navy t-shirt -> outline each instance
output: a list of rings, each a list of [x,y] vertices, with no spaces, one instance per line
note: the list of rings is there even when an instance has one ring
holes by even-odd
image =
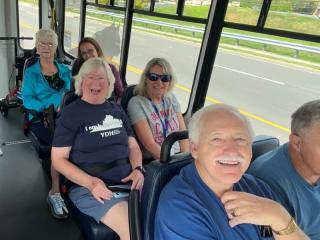
[[[186,239],[209,240],[269,240],[273,239],[270,227],[263,226],[263,227],[251,224],[241,224],[231,228],[229,224],[229,219],[222,203],[212,190],[202,181],[197,171],[194,163],[192,163],[182,169],[179,175],[175,176],[165,187],[161,193],[155,218],[154,240],[170,239],[181,240]],[[268,186],[251,175],[245,174],[238,183],[234,184],[234,190],[238,191],[251,193],[259,196],[273,199],[274,195]]]
[[[67,106],[62,110],[60,118],[58,119],[53,141],[53,147],[72,147],[69,158],[75,164],[82,169],[84,169],[100,163],[110,163],[118,159],[128,158],[129,154],[128,145],[128,136],[134,136],[131,126],[127,117],[123,110],[113,102],[107,101],[102,104],[91,104],[79,98],[74,102]],[[131,171],[130,163],[124,164],[103,172],[98,176],[104,180],[110,180],[118,182],[123,178],[129,175]]]

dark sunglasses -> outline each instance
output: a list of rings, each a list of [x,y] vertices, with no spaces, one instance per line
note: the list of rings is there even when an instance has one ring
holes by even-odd
[[[147,76],[150,81],[156,81],[160,78],[161,81],[163,82],[167,82],[171,81],[172,78],[171,75],[167,74],[160,75],[155,73],[148,73]]]

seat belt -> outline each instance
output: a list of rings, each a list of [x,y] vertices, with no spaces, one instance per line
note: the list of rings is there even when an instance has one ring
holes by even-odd
[[[82,170],[91,175],[95,176],[99,175],[104,172],[111,169],[116,167],[122,165],[129,163],[130,163],[129,159],[127,158],[123,159],[119,159],[115,160],[110,163],[99,163],[95,164],[92,166],[82,168]]]

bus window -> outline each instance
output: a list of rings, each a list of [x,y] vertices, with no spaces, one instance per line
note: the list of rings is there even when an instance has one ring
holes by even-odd
[[[129,46],[128,69],[126,78],[128,83],[135,84],[139,81],[139,78],[147,62],[154,57],[162,57],[167,59],[172,66],[177,78],[177,82],[174,89],[174,92],[178,99],[181,105],[181,111],[185,112],[188,106],[191,90],[201,44],[203,33],[196,33],[194,38],[192,31],[181,30],[181,26],[191,26],[191,23],[187,23],[180,21],[168,19],[164,19],[159,17],[153,17],[140,14],[134,14],[134,23],[131,35],[130,48]],[[197,24],[197,28],[204,28],[204,24]],[[172,27],[167,26],[172,24]]]
[[[29,1],[25,1],[19,0],[18,3],[19,25],[19,36],[24,37],[34,37],[39,28],[39,1],[37,0]],[[30,49],[34,48],[35,44],[35,39],[31,40],[20,40],[20,46],[24,49]]]
[[[320,44],[277,37],[275,36],[236,30],[232,30],[224,28],[220,42],[213,72],[207,93],[206,104],[219,103],[225,103],[230,104],[238,108],[250,119],[257,134],[269,135],[278,137],[282,143],[288,141],[288,137],[290,130],[290,116],[296,109],[304,103],[319,98],[320,90],[320,72],[315,70],[319,68],[320,54],[313,54],[301,51],[296,55],[295,49],[283,48],[272,45],[243,40],[247,36],[255,37],[270,40],[275,40],[289,43],[293,41],[307,46],[314,45],[320,48]],[[233,38],[227,37],[226,33],[232,34]]]
[[[233,1],[229,1],[229,4],[226,15],[225,20],[227,22],[239,23],[249,25],[255,26],[257,23],[262,5],[263,1],[264,0],[251,1],[253,0],[246,0],[242,1],[238,0],[231,0]]]
[[[85,36],[95,38],[101,47],[105,56],[106,56],[107,60],[116,64],[119,65],[122,37],[123,27],[124,12],[120,11],[98,10],[100,9],[96,7],[91,6],[87,9],[85,25]]]
[[[320,35],[320,8],[319,1],[308,0],[302,1],[291,1],[273,0],[271,4],[270,10],[267,19],[266,23],[266,27],[270,28],[290,31],[295,32],[302,32],[307,34]]]
[[[77,47],[80,40],[79,37],[80,16],[79,7],[79,2],[75,3],[75,1],[68,0],[66,1],[65,10],[65,20],[64,18],[65,23],[67,23],[64,27],[64,50],[70,54],[74,56],[77,56]]]

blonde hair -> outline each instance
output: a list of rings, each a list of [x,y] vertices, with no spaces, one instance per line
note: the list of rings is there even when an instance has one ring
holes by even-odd
[[[96,57],[98,58],[91,58],[84,62],[80,69],[78,74],[74,77],[75,81],[75,92],[78,96],[82,96],[82,83],[87,74],[88,74],[94,70],[101,68],[105,71],[107,77],[107,81],[109,82],[109,90],[107,94],[106,98],[109,98],[113,92],[115,79],[111,69],[108,63],[106,63],[102,58]]]
[[[158,65],[162,67],[164,74],[168,74],[171,75],[171,80],[169,83],[167,94],[171,92],[175,84],[176,80],[175,74],[174,74],[171,66],[167,60],[163,58],[152,58],[147,64],[140,78],[140,80],[134,90],[134,95],[141,95],[146,97],[148,96],[147,94],[146,83],[147,75],[152,67],[156,65]]]
[[[58,45],[58,37],[56,33],[51,29],[40,29],[36,32],[35,37],[36,41],[36,45],[40,44],[38,43],[43,41],[45,42],[47,42],[49,41],[53,43],[55,47]]]

